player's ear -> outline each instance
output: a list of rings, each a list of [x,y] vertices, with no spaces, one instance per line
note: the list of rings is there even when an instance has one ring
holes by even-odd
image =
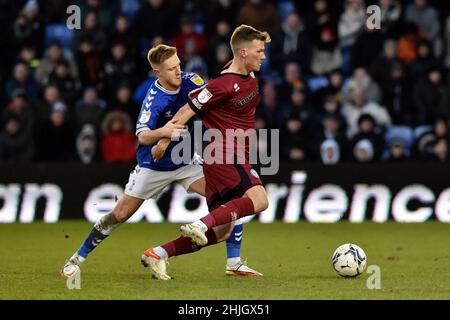
[[[246,58],[248,54],[247,49],[245,48],[240,48],[239,51],[242,58]]]

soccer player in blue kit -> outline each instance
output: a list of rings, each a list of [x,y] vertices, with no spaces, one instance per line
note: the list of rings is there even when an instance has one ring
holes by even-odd
[[[176,48],[165,45],[158,45],[150,50],[147,57],[158,79],[151,85],[142,104],[136,127],[136,133],[139,143],[137,150],[137,165],[131,174],[123,195],[116,204],[113,210],[98,220],[80,247],[68,260],[61,270],[61,275],[71,277],[76,273],[89,254],[93,250],[118,226],[129,219],[147,199],[156,199],[164,188],[173,183],[179,183],[189,192],[194,192],[205,197],[205,181],[201,165],[192,163],[188,164],[174,164],[171,158],[171,150],[179,141],[172,141],[169,146],[163,158],[156,162],[152,156],[152,147],[162,138],[171,138],[181,134],[185,127],[170,121],[180,108],[188,102],[188,93],[205,85],[203,79],[194,73],[182,72],[180,68],[180,61],[176,53]],[[226,239],[227,256],[226,275],[252,276],[261,276],[262,274],[248,267],[240,258],[240,253],[243,229],[240,220],[232,224],[216,227],[210,235],[218,241]],[[181,237],[175,240],[179,242],[178,248],[186,248],[186,253],[191,252],[193,247],[197,249],[201,248],[188,237]],[[171,279],[166,274],[153,273],[153,277],[165,280]],[[155,257],[164,258],[163,252],[146,252]],[[192,121],[186,125],[192,130]],[[178,255],[185,252],[177,252]]]

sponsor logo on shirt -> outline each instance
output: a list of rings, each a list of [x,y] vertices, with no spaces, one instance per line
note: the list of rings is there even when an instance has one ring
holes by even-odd
[[[240,108],[254,98],[256,95],[257,94],[256,91],[253,91],[252,93],[243,99],[241,100],[239,100],[235,103],[236,107]]]

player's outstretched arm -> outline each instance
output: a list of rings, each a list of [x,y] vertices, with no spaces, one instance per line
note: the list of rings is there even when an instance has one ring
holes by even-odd
[[[174,116],[172,120],[167,123],[166,126],[170,123],[175,123],[179,125],[183,125],[187,123],[196,113],[190,108],[188,104],[185,104]],[[168,147],[170,143],[170,138],[163,138],[158,141],[158,144],[152,148],[152,156],[155,162],[160,160],[164,156],[165,152]]]
[[[141,131],[138,135],[138,140],[141,145],[148,145],[156,143],[160,139],[168,138],[170,143],[170,138],[174,135],[179,135],[184,128],[183,124],[176,123],[176,121],[169,122],[163,127],[153,130],[147,130]]]

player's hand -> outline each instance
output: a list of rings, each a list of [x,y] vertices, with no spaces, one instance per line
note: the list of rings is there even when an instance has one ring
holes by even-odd
[[[170,139],[162,139],[154,146],[153,147],[151,151],[152,155],[152,156],[155,162],[158,162],[164,155],[170,143]]]
[[[162,133],[163,137],[171,139],[172,138],[181,136],[187,131],[186,126],[179,124],[176,123],[178,119],[174,119],[166,123],[166,124],[162,129]]]

